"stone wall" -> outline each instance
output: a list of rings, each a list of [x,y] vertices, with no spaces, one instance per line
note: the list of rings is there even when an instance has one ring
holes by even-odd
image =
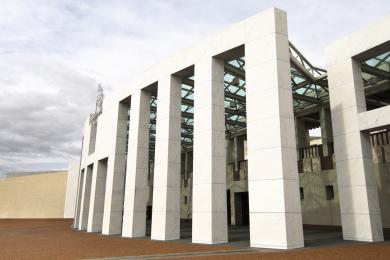
[[[64,218],[64,207],[67,178],[67,171],[61,171],[59,172],[55,172],[36,174],[25,176],[11,177],[6,179],[0,180],[0,218]]]
[[[302,209],[303,224],[330,225],[341,225],[340,209],[336,170],[333,169],[325,171],[321,171],[320,157],[303,158],[303,167],[304,171],[300,174],[300,186],[303,190],[304,197],[301,201]],[[371,135],[372,152],[375,178],[377,183],[383,228],[390,228],[390,144],[386,141],[378,141],[376,134]],[[334,194],[334,199],[326,199],[326,185],[333,186]]]
[[[311,152],[307,152],[305,157],[301,160],[302,166],[302,170],[299,174],[300,187],[303,193],[303,197],[301,200],[303,224],[316,225],[328,225],[341,226],[340,206],[338,190],[337,177],[334,161],[334,155],[329,158],[324,158],[333,161],[333,166],[318,155],[322,154],[314,151],[322,149],[321,145],[316,145],[311,148]],[[378,143],[373,138],[372,147],[374,167],[374,172],[377,182],[381,209],[383,226],[390,229],[390,144],[384,143]],[[234,193],[243,192],[248,192],[247,173],[247,160],[243,160],[245,157],[235,162],[236,158],[233,152],[233,145],[232,140],[227,140],[227,188],[230,192],[231,218],[231,224],[236,224]],[[181,205],[181,219],[191,219],[191,201],[192,171],[189,175],[189,180],[187,186],[182,178]],[[333,189],[333,197],[327,197],[327,189]],[[325,171],[324,168],[332,168]],[[187,197],[187,203],[185,203],[185,197]]]

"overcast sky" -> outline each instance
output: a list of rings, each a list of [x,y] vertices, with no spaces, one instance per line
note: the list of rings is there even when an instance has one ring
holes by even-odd
[[[102,84],[107,94],[139,71],[176,51],[216,32],[225,27],[272,6],[276,6],[288,12],[289,30],[289,38],[314,65],[325,66],[324,47],[339,37],[360,27],[390,12],[390,0],[363,0],[349,1],[331,0],[323,1],[309,0],[279,1],[257,0],[180,1],[156,0],[99,1],[11,0],[0,0],[0,174],[11,171],[28,171],[66,169],[69,161],[78,160],[80,150],[83,123],[88,113],[93,112],[98,82]]]

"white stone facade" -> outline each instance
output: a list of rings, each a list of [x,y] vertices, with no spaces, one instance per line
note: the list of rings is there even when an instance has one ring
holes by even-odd
[[[304,242],[297,159],[297,148],[304,135],[297,136],[295,132],[299,128],[294,119],[293,98],[291,87],[289,43],[286,12],[273,8],[247,19],[191,48],[187,49],[152,67],[112,96],[104,100],[103,112],[99,117],[95,126],[91,127],[89,118],[85,124],[82,156],[74,226],[79,229],[106,234],[121,234],[126,237],[142,237],[146,235],[147,206],[152,206],[151,229],[151,239],[162,240],[180,239],[180,219],[187,215],[192,218],[192,242],[210,244],[229,242],[227,188],[234,189],[227,173],[227,164],[230,160],[226,151],[230,144],[225,137],[224,59],[228,56],[245,53],[246,91],[246,123],[247,139],[240,149],[235,143],[235,149],[245,150],[247,159],[247,180],[238,185],[248,190],[249,202],[250,243],[252,247],[287,249],[304,247]],[[343,233],[345,239],[372,241],[383,240],[382,227],[377,190],[372,171],[371,151],[368,140],[369,130],[388,125],[389,107],[365,112],[364,94],[359,73],[359,66],[354,57],[374,47],[390,41],[390,17],[382,21],[343,39],[328,48],[330,102],[333,130],[329,126],[330,117],[324,109],[320,114],[324,142],[334,141]],[[189,185],[184,190],[181,173],[187,174],[187,158],[183,167],[183,156],[188,157],[181,147],[181,76],[190,69],[194,72],[193,147],[193,170]],[[150,118],[150,102],[152,94],[158,94],[155,136],[155,148],[154,169],[150,170],[149,154]],[[183,205],[192,205],[185,210],[190,212],[182,212]],[[325,147],[326,155],[331,155],[330,148]],[[230,202],[235,199],[230,193]]]
[[[330,105],[332,114],[333,136],[335,145],[336,163],[340,201],[341,215],[344,239],[364,241],[382,241],[383,237],[381,215],[380,211],[377,187],[375,180],[369,134],[371,130],[389,126],[389,107],[387,106],[375,109],[367,112],[364,87],[362,77],[361,61],[390,49],[390,16],[385,18],[357,32],[351,34],[330,45],[327,49],[327,57],[330,93]]]

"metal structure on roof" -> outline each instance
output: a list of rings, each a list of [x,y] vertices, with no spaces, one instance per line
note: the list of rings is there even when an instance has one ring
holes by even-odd
[[[368,110],[388,105],[390,105],[390,93],[388,92],[390,89],[390,51],[379,55],[362,62],[361,69],[362,67],[362,76],[365,88],[366,102]]]
[[[313,66],[299,51],[292,43],[289,44],[290,54],[291,84],[293,99],[294,112],[296,116],[304,118],[307,123],[308,129],[315,128],[319,126],[318,112],[321,107],[329,107],[329,93],[327,75],[327,70]],[[228,60],[225,63],[224,83],[225,91],[225,117],[226,135],[229,136],[241,135],[246,133],[246,92],[245,69],[245,56]],[[367,105],[377,107],[390,104],[390,95],[384,97],[382,92],[386,90],[390,90],[390,52],[388,52],[362,62],[362,76],[366,92],[367,100]],[[194,82],[193,75],[189,75],[183,78],[181,87],[182,93],[182,127],[181,132],[183,149],[188,150],[192,148],[193,140],[194,108]],[[158,101],[156,96],[152,96],[151,101],[150,144],[150,157],[154,158],[154,148],[156,128],[157,106]],[[381,93],[380,97],[377,93]]]
[[[99,117],[101,113],[102,115],[103,108],[103,104],[104,96],[103,89],[100,83],[99,82],[97,93],[96,104],[95,109],[95,113],[91,114],[90,117],[90,124],[96,124],[98,116]]]

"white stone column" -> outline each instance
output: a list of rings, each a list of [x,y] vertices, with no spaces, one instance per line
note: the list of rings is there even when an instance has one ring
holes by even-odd
[[[340,205],[343,234],[344,239],[348,240],[369,241],[383,241],[383,233],[377,188],[373,171],[373,165],[369,134],[359,131],[359,125],[358,114],[362,112],[366,111],[365,99],[360,64],[350,58],[343,58],[334,63],[328,64],[329,85],[330,89],[330,100],[332,116],[333,133]]]
[[[248,181],[250,220],[250,243],[252,247],[289,249],[304,247],[301,208],[299,194],[299,184],[297,164],[296,146],[292,95],[291,88],[289,53],[289,46],[287,32],[287,19],[285,13],[275,9],[272,20],[267,24],[275,30],[265,35],[261,35],[245,44],[246,76],[247,135],[248,159]]]
[[[83,185],[81,203],[80,217],[79,228],[81,230],[86,230],[87,228],[88,223],[89,207],[90,199],[91,187],[93,164],[86,167],[83,180]]]
[[[158,240],[167,240],[180,239],[180,187],[181,145],[181,79],[173,76],[168,76],[158,82],[158,112],[156,128],[156,146],[153,187],[152,226],[151,238]]]
[[[76,210],[74,218],[74,225],[73,227],[78,229],[79,228],[80,218],[81,204],[82,194],[84,179],[84,169],[81,169],[80,171],[78,183],[77,199],[76,203]]]
[[[193,161],[193,200],[192,241],[195,243],[205,243],[210,244],[227,242],[228,238],[227,231],[226,179],[225,121],[224,100],[224,61],[210,57],[198,61],[195,65],[194,113],[194,138]]]
[[[122,236],[129,237],[138,237],[145,236],[146,228],[146,211],[148,191],[147,186],[148,171],[149,151],[149,135],[150,113],[150,93],[146,91],[140,90],[131,95],[131,100],[130,121],[127,166],[125,193]]]
[[[96,185],[97,177],[97,173],[98,163],[95,163],[95,167],[93,167],[92,175],[91,180],[90,196],[88,213],[87,220],[87,232],[92,232],[92,225],[94,214],[95,195]]]
[[[76,215],[78,191],[79,179],[80,167],[79,163],[70,163],[68,168],[68,172],[66,188],[65,200],[64,207],[64,218],[73,218],[75,222],[75,215]]]
[[[92,179],[91,194],[89,212],[87,232],[102,232],[102,227],[104,208],[104,203],[106,183],[107,165],[107,159],[97,161],[93,170]]]
[[[122,230],[123,201],[124,193],[124,186],[126,170],[126,144],[127,128],[128,104],[123,102],[118,102],[114,114],[113,122],[114,126],[114,134],[112,147],[110,147],[111,151],[107,162],[107,168],[106,185],[103,217],[102,234],[108,235],[111,234],[120,234]]]

